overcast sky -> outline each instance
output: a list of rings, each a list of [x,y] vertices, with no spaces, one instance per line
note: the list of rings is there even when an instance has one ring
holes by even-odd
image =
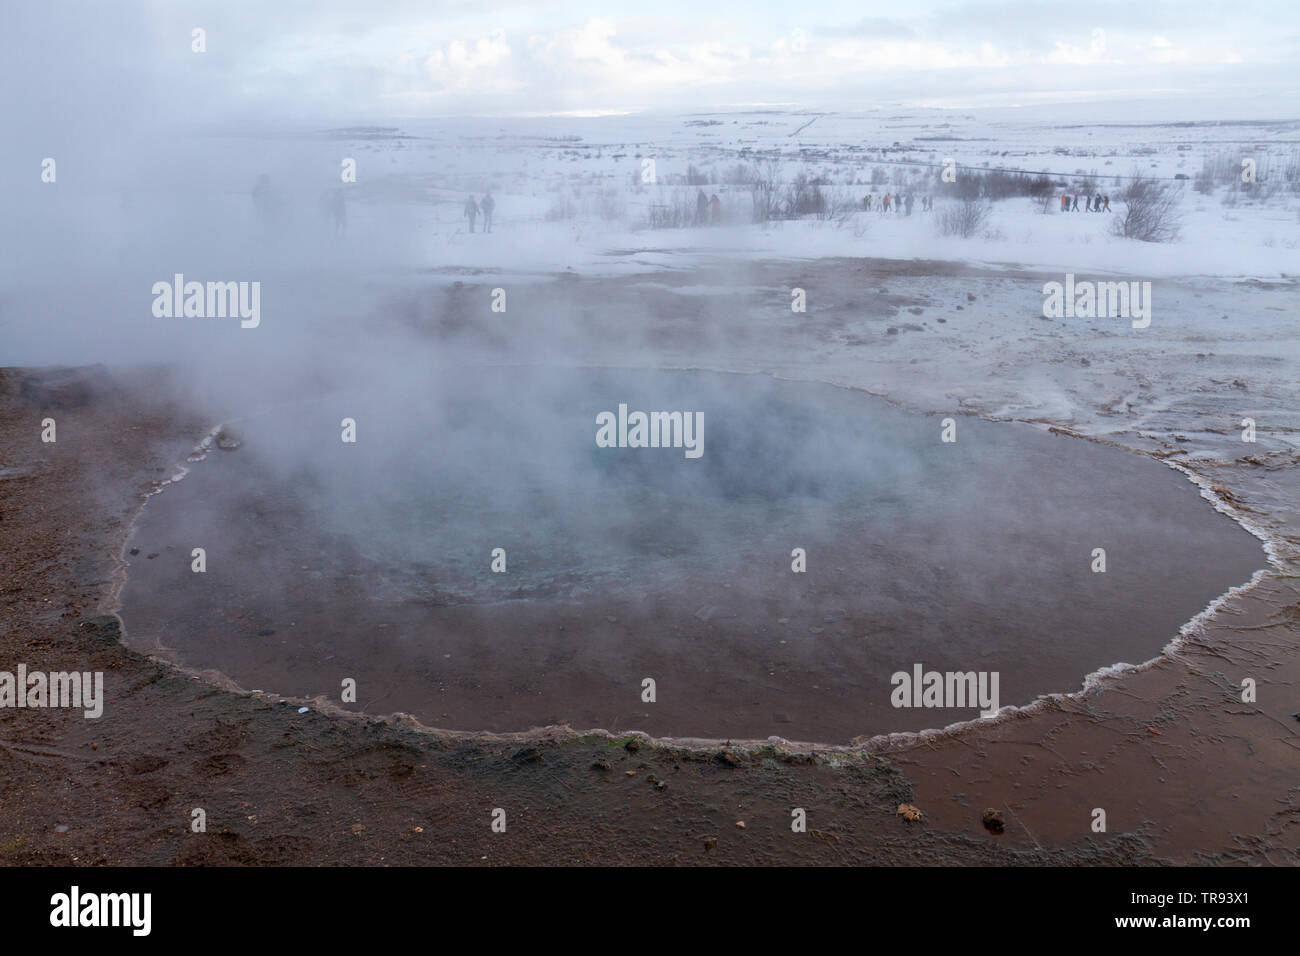
[[[463,114],[491,115],[707,109],[767,105],[836,109],[905,105],[975,107],[1093,100],[1213,97],[1265,105],[1277,115],[1294,117],[1300,97],[1300,3],[1128,0],[1121,2],[945,2],[709,2],[705,0],[466,2],[459,0],[217,0],[213,2],[7,0],[0,16],[0,102],[10,115],[119,117],[122,122],[368,120]],[[206,30],[206,53],[191,52],[191,30]]]

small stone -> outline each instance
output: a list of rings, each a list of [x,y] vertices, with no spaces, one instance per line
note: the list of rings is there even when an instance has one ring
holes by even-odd
[[[745,829],[746,825],[744,821],[737,821],[735,825],[739,829]]]
[[[540,762],[542,758],[542,753],[537,747],[525,747],[512,754],[511,758],[515,763],[524,764],[530,764]]]
[[[712,837],[703,839],[703,845],[706,852],[712,851],[717,845],[717,837]]]
[[[238,434],[227,428],[223,428],[216,436],[216,444],[219,449],[228,451],[232,451],[241,447],[242,441]]]
[[[596,759],[591,765],[591,769],[607,772],[611,770],[612,766],[608,760],[602,759]]]
[[[729,751],[722,751],[718,756],[718,761],[731,767],[738,767],[741,763],[741,759],[735,754]]]
[[[121,624],[117,617],[112,615],[101,615],[87,619],[80,624],[81,629],[92,632],[93,637],[108,641],[115,641],[119,639],[121,632]]]
[[[923,816],[922,811],[913,805],[904,803],[900,804],[896,812],[906,820],[910,822],[920,821]]]
[[[629,752],[635,752],[639,750],[640,746],[639,741],[634,738],[626,741],[623,748]]]
[[[1005,829],[1005,825],[1003,817],[1001,813],[992,808],[988,808],[984,813],[982,819],[983,826],[992,833],[998,834],[1003,833]]]

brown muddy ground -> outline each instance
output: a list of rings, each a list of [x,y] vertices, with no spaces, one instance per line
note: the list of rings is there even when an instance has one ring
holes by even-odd
[[[189,412],[163,372],[152,370],[81,375],[88,385],[41,387],[50,378],[15,369],[0,372],[0,668],[103,670],[107,687],[105,716],[94,722],[62,711],[0,710],[0,862],[7,864],[464,864],[559,863],[738,864],[1181,863],[1294,864],[1300,861],[1300,805],[1295,771],[1299,762],[1300,590],[1294,570],[1272,573],[1168,659],[1111,680],[1083,697],[1055,700],[1016,719],[865,752],[818,747],[670,746],[551,731],[523,738],[421,733],[408,723],[307,712],[269,697],[230,693],[125,648],[100,611],[111,604],[127,529],[144,496],[212,424],[209,415]],[[1257,462],[1214,461],[1201,469],[1241,511],[1266,517],[1297,542],[1295,460],[1271,458]],[[994,835],[980,825],[986,806],[1003,811],[1006,832]],[[58,420],[58,444],[40,443],[40,420],[50,414]],[[926,820],[910,825],[895,813],[902,801],[921,807]],[[788,824],[794,807],[807,809],[809,833],[793,834]],[[1241,678],[1258,680],[1259,703],[1240,701]],[[207,813],[207,834],[187,829],[194,807]],[[491,811],[507,810],[507,833],[490,832]],[[1095,807],[1107,810],[1107,832],[1090,829]]]

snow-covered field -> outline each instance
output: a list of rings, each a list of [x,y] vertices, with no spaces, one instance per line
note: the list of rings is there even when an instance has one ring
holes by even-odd
[[[1193,275],[1274,277],[1295,272],[1300,241],[1300,120],[1106,122],[1086,119],[1058,126],[1059,108],[1026,111],[809,113],[791,112],[416,122],[357,138],[350,131],[335,131],[313,144],[316,152],[357,158],[356,217],[377,210],[369,225],[378,229],[393,205],[421,204],[420,246],[428,264],[497,269],[611,271],[669,265],[673,252],[738,253],[777,257],[864,256],[955,259],[1065,269],[1111,270],[1148,276]],[[992,169],[1047,173],[1074,193],[1085,180],[1099,193],[1115,196],[1135,172],[1181,187],[1182,235],[1178,243],[1156,244],[1117,240],[1110,231],[1113,214],[1059,213],[1053,201],[1044,212],[1028,197],[996,201],[988,225],[970,240],[941,237],[918,203],[910,218],[840,208],[797,220],[753,225],[751,187],[735,180],[756,175],[788,184],[801,176],[817,182],[831,205],[857,205],[866,194],[933,194],[945,160],[953,160],[957,177]],[[693,207],[698,188],[720,197],[726,226],[652,229],[655,208]],[[1217,159],[1239,170],[1242,157],[1255,160],[1261,181],[1255,194],[1217,183],[1207,194],[1192,188],[1206,161]],[[461,207],[467,193],[480,198],[487,189],[495,194],[497,228],[493,239],[469,237]],[[647,162],[653,162],[654,185],[644,182]],[[641,250],[640,258],[610,254],[624,249]],[[693,172],[702,185],[681,184]]]

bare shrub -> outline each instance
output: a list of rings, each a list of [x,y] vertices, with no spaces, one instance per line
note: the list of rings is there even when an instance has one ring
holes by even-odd
[[[1181,188],[1173,188],[1166,184],[1136,173],[1119,199],[1125,204],[1125,212],[1116,214],[1111,227],[1116,235],[1148,242],[1168,242],[1178,238],[1181,226]]]
[[[548,209],[545,215],[546,221],[555,221],[573,219],[578,215],[578,204],[561,188],[552,204]]]
[[[970,238],[980,232],[990,217],[992,210],[990,205],[974,198],[946,204],[937,212],[936,223],[941,236],[959,236],[963,238]]]
[[[827,200],[821,189],[823,183],[820,178],[810,178],[801,171],[792,183],[788,184],[782,202],[784,218],[799,218],[806,215],[814,215],[820,218],[825,218],[828,210]]]
[[[782,175],[782,166],[777,160],[769,160],[757,167],[754,172],[754,178],[750,185],[753,222],[758,223],[765,223],[780,217],[780,203],[777,189]]]

